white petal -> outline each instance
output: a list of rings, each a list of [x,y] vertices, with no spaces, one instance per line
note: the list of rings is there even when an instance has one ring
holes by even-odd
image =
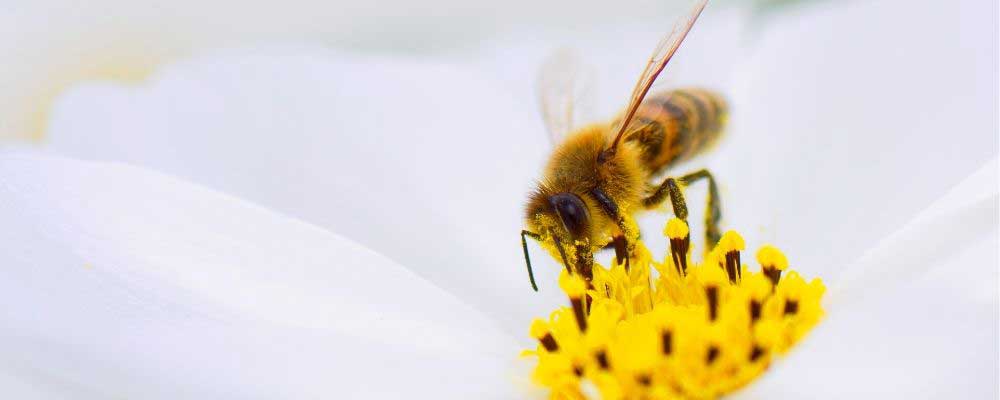
[[[541,298],[530,291],[520,247],[521,205],[545,151],[541,123],[502,86],[472,71],[451,65],[394,58],[366,58],[342,55],[319,48],[288,46],[239,50],[194,59],[161,72],[147,87],[127,88],[110,85],[91,85],[78,88],[62,99],[52,121],[52,147],[65,152],[90,158],[121,160],[156,168],[244,197],[348,236],[408,267],[503,322],[510,332],[522,335]],[[560,301],[555,289],[544,291],[552,303]],[[558,268],[547,268],[553,282]],[[536,258],[548,258],[536,250]]]
[[[988,50],[995,32],[994,6],[987,2],[917,2],[894,0],[875,2],[817,2],[778,16],[758,34],[760,42],[750,60],[740,68],[742,76],[734,101],[730,136],[720,148],[718,174],[724,188],[725,225],[743,230],[763,229],[748,242],[771,242],[786,250],[794,266],[810,275],[830,276],[874,245],[877,241],[898,229],[960,179],[997,154],[998,138],[995,59]]]
[[[92,156],[145,163],[257,201],[357,239],[422,274],[477,305],[490,304],[486,311],[499,318],[516,319],[511,329],[522,330],[529,315],[525,289],[521,296],[493,288],[528,288],[519,249],[520,203],[534,167],[522,161],[533,151],[503,144],[518,143],[520,135],[534,134],[539,128],[520,126],[526,118],[498,118],[516,113],[516,106],[503,89],[461,69],[444,65],[391,59],[342,61],[336,54],[314,48],[289,50],[251,51],[196,60],[166,72],[150,88],[133,91],[110,87],[88,87],[68,96],[53,123],[53,136],[60,148],[86,151],[80,143],[89,142],[97,131],[113,139],[95,142]],[[477,98],[476,112],[455,112],[456,100]],[[506,199],[504,209],[496,209],[497,198]],[[480,254],[483,248],[504,249],[490,254]],[[160,147],[144,145],[164,141]],[[110,142],[122,147],[101,145]]]
[[[740,395],[744,398],[813,398],[817,399],[870,398],[910,399],[915,398],[995,398],[997,394],[998,312],[997,289],[997,237],[996,231],[977,239],[962,251],[954,253],[940,264],[938,276],[898,288],[888,289],[876,298],[871,297],[848,308],[830,310],[830,315],[801,346]],[[964,290],[942,290],[942,283],[933,278],[958,276],[964,283]]]
[[[5,361],[0,376],[52,382],[100,397],[161,398],[413,397],[505,396],[512,388],[507,369],[518,348],[484,316],[394,263],[346,239],[242,201],[159,174],[125,166],[35,156],[0,155],[1,247],[6,275],[1,281],[0,358]]]
[[[832,302],[846,302],[859,299],[890,286],[922,276],[928,271],[968,244],[998,230],[998,164],[995,158],[953,188],[944,196],[900,230],[887,237],[857,261],[848,266],[837,275],[828,298]],[[971,278],[969,284],[979,279]]]
[[[890,236],[832,283],[827,306],[829,315],[806,341],[787,358],[778,362],[773,371],[740,395],[748,398],[776,397],[803,398],[879,397],[884,398],[996,398],[998,298],[998,225],[997,163],[994,159],[960,184],[904,228]]]

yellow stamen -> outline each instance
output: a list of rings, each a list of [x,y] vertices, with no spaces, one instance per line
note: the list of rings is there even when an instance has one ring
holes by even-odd
[[[787,258],[773,246],[765,246],[756,254],[762,270],[752,271],[739,263],[739,252],[745,248],[744,240],[736,232],[727,232],[702,264],[689,262],[689,248],[675,248],[673,241],[689,240],[688,227],[682,220],[672,219],[663,232],[671,241],[671,253],[661,263],[654,260],[640,241],[628,271],[620,264],[608,269],[595,264],[592,286],[578,276],[563,272],[558,282],[573,306],[556,309],[548,321],[536,320],[531,325],[531,336],[539,341],[537,351],[527,353],[539,358],[532,378],[550,389],[552,398],[585,398],[587,392],[596,392],[603,398],[628,399],[651,398],[714,398],[739,389],[763,374],[772,361],[795,345],[818,323],[824,312],[819,302],[825,289],[818,278],[808,282],[797,273],[788,269]]]
[[[682,276],[686,274],[689,262],[690,244],[689,228],[686,223],[678,218],[674,217],[669,220],[664,230],[664,234],[669,238],[672,259],[678,273]]]
[[[780,279],[781,272],[788,267],[788,263],[787,259],[783,253],[775,247],[770,245],[765,245],[757,252],[757,259],[762,268],[762,272],[768,276],[772,283],[776,285]]]
[[[771,245],[763,245],[757,253],[757,259],[761,266],[774,268],[784,271],[788,266],[788,261],[784,254],[777,248]]]
[[[734,231],[727,231],[722,236],[715,250],[723,255],[724,259],[723,265],[730,282],[737,283],[742,279],[742,269],[740,257],[740,251],[745,249],[745,244],[743,239],[739,234]]]
[[[724,233],[719,241],[717,247],[724,253],[732,251],[741,251],[745,249],[745,243],[741,235],[734,231],[731,230]]]
[[[688,225],[681,220],[673,216],[668,222],[664,230],[664,235],[671,239],[678,239],[683,238],[689,236],[689,230]]]
[[[572,275],[564,271],[560,274],[559,283],[562,290],[571,298],[581,298],[586,293],[587,285],[583,279],[577,275]]]

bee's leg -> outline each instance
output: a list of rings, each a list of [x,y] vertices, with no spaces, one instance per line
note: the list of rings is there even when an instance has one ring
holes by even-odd
[[[588,283],[592,280],[593,274],[593,253],[589,244],[583,243],[575,244],[576,266],[576,273],[579,273]],[[537,241],[541,241],[541,235],[527,230],[522,230],[520,235],[521,237],[522,247],[528,273],[530,282],[534,291],[538,291],[537,285],[533,275],[533,271],[528,250],[526,237],[529,237]],[[562,242],[556,235],[552,236],[567,272],[573,272],[563,246]]]
[[[550,229],[550,235],[552,238],[560,256],[567,273],[572,274],[573,272],[568,259],[566,255],[565,250],[561,241],[557,235],[553,234]]]
[[[591,194],[601,207],[608,217],[616,222],[622,234],[614,237],[612,242],[616,255],[616,261],[620,264],[624,262],[627,270],[629,267],[629,259],[633,252],[638,239],[639,233],[638,229],[634,228],[635,223],[619,212],[618,206],[601,188],[595,188],[591,190]]]
[[[682,176],[677,179],[670,177],[658,186],[652,195],[643,200],[644,206],[651,208],[661,203],[669,196],[676,217],[687,222],[688,210],[681,188],[701,179],[707,179],[709,183],[708,194],[708,200],[705,217],[706,229],[705,235],[706,243],[706,249],[712,248],[721,238],[718,225],[721,218],[721,208],[717,185],[711,173],[706,168]]]
[[[589,243],[580,243],[575,246],[576,258],[576,270],[584,279],[589,286],[593,278],[593,266],[594,258],[592,249]]]
[[[635,247],[635,242],[627,239],[625,235],[621,234],[613,236],[612,241],[607,244],[602,248],[606,250],[609,249],[615,251],[615,262],[619,264],[624,264],[627,271],[629,268],[629,259],[632,255],[632,251]]]
[[[685,200],[676,179],[672,177],[668,177],[663,181],[651,195],[643,199],[643,205],[647,208],[652,208],[657,206],[669,197],[675,216],[682,220],[687,221],[688,212]]]
[[[533,290],[537,292],[538,290],[534,277],[527,246],[526,236],[536,240],[540,240],[540,235],[526,230],[522,230],[520,235],[522,244],[523,252],[526,264],[530,282]]]
[[[708,183],[708,196],[707,205],[705,213],[706,245],[706,249],[710,249],[718,243],[721,237],[719,227],[719,223],[721,219],[721,209],[720,198],[716,182],[711,173],[706,169],[702,169],[682,176],[679,180],[685,186],[702,179],[707,179]]]
[[[609,246],[613,247],[615,254],[616,262],[619,264],[626,262],[628,258],[628,244],[626,239],[623,234],[618,236],[615,236]]]

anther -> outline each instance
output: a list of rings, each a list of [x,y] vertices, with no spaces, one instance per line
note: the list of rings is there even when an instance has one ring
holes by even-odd
[[[751,320],[751,324],[755,322],[760,318],[762,309],[762,303],[756,300],[751,300],[749,308]]]
[[[737,283],[741,278],[741,273],[740,251],[745,248],[745,243],[742,237],[734,231],[726,231],[723,235],[718,244],[718,249],[725,254],[725,269],[731,283]]]
[[[537,339],[548,352],[555,352],[559,348],[557,343],[549,330],[548,324],[544,321],[540,319],[535,319],[532,323],[530,329],[531,336]]]
[[[709,311],[709,317],[710,321],[714,321],[717,317],[718,311],[718,287],[714,286],[707,286],[706,289],[706,293]]]
[[[637,382],[641,385],[647,387],[651,385],[652,384],[652,380],[649,374],[640,374],[636,376],[636,378]]]
[[[571,299],[571,304],[573,308],[575,317],[579,328],[581,332],[586,331],[587,325],[586,316],[585,312],[582,298]]]
[[[799,307],[798,301],[792,300],[788,299],[790,300],[786,300],[784,310],[784,315],[793,315],[797,313],[798,311],[798,305]]]
[[[720,353],[720,351],[718,347],[714,345],[713,345],[708,348],[708,350],[706,356],[706,364],[712,364],[718,357]]]
[[[738,283],[741,278],[741,270],[740,253],[737,251],[730,251],[725,254],[725,267],[728,278],[731,283]]]
[[[764,356],[766,352],[765,349],[757,345],[754,345],[754,346],[749,357],[749,362],[753,362]]]
[[[662,352],[666,355],[670,355],[672,351],[672,332],[668,331],[664,331],[661,338],[662,344]]]
[[[781,272],[788,267],[788,260],[783,253],[775,247],[770,245],[765,245],[759,249],[756,256],[759,264],[760,264],[763,272],[771,281],[773,285],[777,285],[780,280]]]
[[[664,231],[670,242],[671,252],[671,256],[680,276],[685,276],[687,268],[687,256],[690,249],[690,238],[688,225],[681,219],[674,217],[669,220]]]
[[[539,338],[540,342],[547,351],[552,352],[558,351],[558,345],[555,340],[551,333],[548,333],[540,339]]]
[[[772,283],[772,284],[776,286],[780,280],[781,270],[775,268],[771,268],[764,266],[766,267],[762,267],[763,272],[768,278]]]
[[[565,272],[560,275],[559,284],[562,289],[569,297],[577,323],[581,332],[585,331],[587,326],[587,317],[584,302],[584,298],[588,285],[583,279],[576,275],[571,275]]]
[[[600,368],[607,370],[609,367],[606,351],[600,350],[595,354],[595,358]]]
[[[615,262],[620,265],[624,265],[626,272],[630,272],[631,267],[629,261],[630,255],[628,249],[628,244],[624,236],[617,236],[613,238],[612,245],[615,252]]]

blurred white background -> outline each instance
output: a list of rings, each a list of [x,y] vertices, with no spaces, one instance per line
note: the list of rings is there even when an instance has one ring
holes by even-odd
[[[668,29],[673,18],[684,6],[675,1],[638,0],[618,2],[598,2],[552,1],[472,2],[445,0],[418,2],[395,0],[367,1],[330,1],[296,0],[279,2],[203,1],[140,2],[120,0],[104,0],[82,3],[71,0],[7,2],[0,9],[0,51],[7,55],[0,78],[0,136],[38,139],[44,134],[48,108],[56,95],[72,83],[90,79],[107,79],[125,82],[138,82],[166,63],[212,49],[278,42],[306,42],[362,52],[420,55],[479,52],[484,42],[505,36],[557,32],[559,41],[574,37],[598,37],[643,25],[658,34]],[[723,0],[712,8],[739,7],[760,16],[795,3]],[[536,35],[531,42],[541,42]]]

